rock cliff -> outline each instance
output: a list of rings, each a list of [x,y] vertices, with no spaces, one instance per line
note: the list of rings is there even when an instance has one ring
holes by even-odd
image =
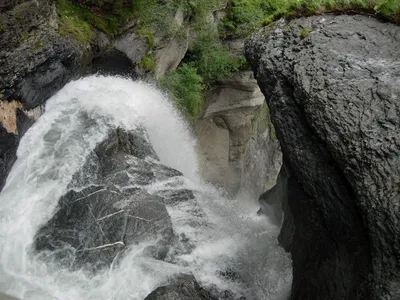
[[[325,15],[298,19],[289,23],[282,21],[261,30],[246,42],[246,56],[252,67],[259,85],[270,107],[272,120],[282,147],[285,165],[289,171],[288,185],[288,205],[284,214],[292,217],[285,221],[281,233],[281,240],[293,256],[293,282],[291,299],[400,299],[400,59],[400,27],[360,15]]]

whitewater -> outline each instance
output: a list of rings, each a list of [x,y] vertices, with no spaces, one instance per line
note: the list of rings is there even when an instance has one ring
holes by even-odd
[[[23,137],[18,148],[16,161],[7,179],[6,185],[0,195],[0,291],[21,299],[136,299],[141,300],[172,276],[181,273],[192,273],[202,287],[216,287],[221,290],[230,290],[249,299],[285,299],[288,295],[292,275],[290,258],[277,243],[278,228],[269,223],[266,217],[255,215],[258,208],[257,199],[249,199],[243,196],[237,199],[227,199],[222,191],[203,181],[199,174],[198,157],[196,150],[196,141],[183,117],[165,95],[149,84],[119,77],[89,76],[69,83],[46,102],[45,112]],[[71,271],[51,261],[43,261],[32,248],[35,235],[39,228],[54,215],[59,198],[65,193],[74,173],[79,170],[92,150],[105,138],[110,125],[130,129],[142,126],[146,129],[153,147],[161,163],[182,172],[185,178],[180,184],[193,191],[196,199],[167,209],[172,219],[174,233],[187,235],[195,246],[193,252],[175,258],[173,263],[156,260],[142,255],[145,245],[140,244],[130,248],[127,254],[118,265],[94,274],[81,270]],[[187,225],[192,219],[191,211],[195,205],[200,205],[205,214],[207,225],[195,230]],[[241,282],[220,275],[220,270],[235,270]],[[149,194],[158,191],[164,183],[147,186]]]

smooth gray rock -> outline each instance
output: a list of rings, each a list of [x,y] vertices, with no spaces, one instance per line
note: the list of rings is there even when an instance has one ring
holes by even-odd
[[[199,150],[202,161],[202,174],[206,179],[214,184],[225,188],[231,197],[242,196],[257,199],[260,194],[274,185],[281,164],[281,153],[279,149],[279,144],[272,136],[271,124],[269,120],[269,112],[263,96],[250,70],[237,71],[231,78],[223,79],[207,92],[207,103],[203,114],[195,123],[195,132],[199,142]]]
[[[165,259],[174,237],[171,220],[166,208],[166,204],[188,200],[194,197],[190,190],[166,189],[155,194],[149,194],[144,186],[183,175],[179,172],[152,161],[158,158],[149,142],[145,131],[141,128],[128,132],[119,128],[111,131],[106,140],[98,145],[85,164],[74,176],[65,195],[61,197],[56,213],[36,234],[34,246],[44,260],[55,260],[72,269],[84,268],[93,271],[118,263],[125,250],[144,241],[151,243],[144,250],[143,254],[159,259]]]
[[[400,27],[360,15],[344,16],[323,15],[295,20],[288,24],[283,21],[263,29],[252,37],[246,44],[246,56],[270,107],[273,121],[283,150],[284,162],[292,171],[293,178],[289,185],[288,208],[293,222],[285,221],[280,235],[286,236],[286,248],[291,250],[294,276],[291,299],[400,299],[400,129]],[[295,226],[292,242],[288,230],[292,233]]]
[[[133,29],[120,35],[113,43],[114,48],[126,54],[126,55],[131,61],[134,65],[139,64],[142,58],[146,53],[148,49],[148,45],[146,39],[138,35]]]
[[[184,57],[188,49],[189,45],[189,41],[190,27],[187,18],[188,16],[182,11],[180,10],[176,12],[174,19],[173,26],[182,30],[182,36],[171,35],[167,35],[163,32],[158,32],[158,34],[162,36],[156,36],[155,41],[156,46],[155,53],[155,69],[154,71],[156,78],[160,78],[170,71],[176,69]]]

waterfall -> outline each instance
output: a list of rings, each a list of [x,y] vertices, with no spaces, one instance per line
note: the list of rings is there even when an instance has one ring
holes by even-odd
[[[263,217],[255,214],[258,208],[244,201],[225,199],[217,189],[202,181],[199,175],[195,141],[187,124],[171,102],[160,91],[148,84],[118,77],[90,76],[69,83],[55,95],[47,101],[45,112],[23,137],[18,148],[17,157],[0,197],[0,291],[24,299],[144,299],[152,290],[165,283],[166,279],[175,274],[192,272],[202,286],[207,287],[213,285],[222,290],[228,289],[244,295],[249,299],[279,299],[290,288],[291,276],[291,263],[289,257],[277,244],[276,237],[278,230]],[[70,270],[55,263],[42,261],[32,248],[35,235],[39,228],[54,215],[60,197],[65,193],[73,175],[81,168],[89,154],[105,137],[110,126],[134,129],[140,125],[146,129],[151,143],[162,164],[180,171],[184,175],[179,184],[193,191],[195,199],[167,209],[171,217],[175,235],[187,235],[192,241],[193,249],[190,253],[177,255],[173,261],[162,261],[142,256],[144,245],[135,245],[117,266],[92,274],[84,270]],[[194,228],[188,225],[192,220],[197,204],[203,211],[202,221],[204,225]],[[221,270],[234,270],[240,281],[221,276]],[[149,194],[161,188],[165,183],[152,183],[146,187]]]

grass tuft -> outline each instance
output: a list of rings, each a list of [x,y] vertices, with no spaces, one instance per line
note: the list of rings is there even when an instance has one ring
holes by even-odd
[[[154,55],[151,53],[147,53],[141,60],[139,64],[139,67],[143,70],[147,72],[154,72],[155,70],[155,62]]]
[[[301,39],[305,39],[312,31],[312,28],[302,28],[300,32],[300,37]]]
[[[197,69],[189,64],[182,64],[178,69],[169,73],[160,80],[160,84],[163,89],[169,92],[170,95],[177,105],[179,109],[183,109],[189,112],[192,117],[195,118],[203,108],[204,102],[204,98],[203,91],[205,87],[202,77],[198,74]]]
[[[76,7],[65,0],[58,0],[56,8],[59,18],[59,25],[58,30],[61,36],[70,36],[76,40],[80,43],[85,44],[90,42],[93,36],[93,33],[91,27],[85,20],[81,18]]]

